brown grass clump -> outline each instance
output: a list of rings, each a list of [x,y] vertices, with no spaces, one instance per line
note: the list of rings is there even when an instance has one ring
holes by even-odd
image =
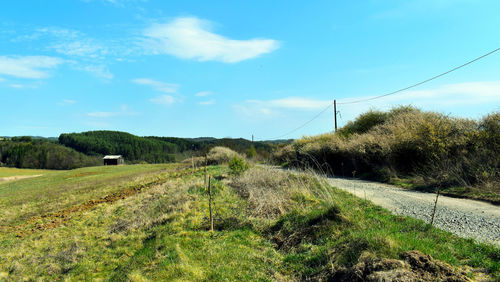
[[[253,216],[273,219],[286,213],[292,208],[292,202],[295,207],[300,207],[301,204],[307,204],[308,201],[314,201],[312,194],[316,188],[320,187],[318,180],[314,176],[306,175],[298,175],[288,172],[276,169],[265,169],[256,167],[252,168],[233,180],[231,185],[239,195],[246,199],[250,204],[250,209]]]
[[[207,154],[207,165],[213,165],[226,164],[235,156],[242,158],[242,156],[236,152],[226,147],[218,146],[211,149]],[[205,163],[205,157],[204,156],[200,157],[188,158],[183,161],[183,163],[191,164],[194,162],[194,166],[203,166]]]

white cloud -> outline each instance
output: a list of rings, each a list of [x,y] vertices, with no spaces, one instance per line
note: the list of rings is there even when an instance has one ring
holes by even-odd
[[[78,103],[76,102],[78,101],[69,99],[65,99],[61,101],[62,102],[57,103],[57,105],[62,106],[72,105]]]
[[[160,92],[169,93],[176,93],[180,85],[176,84],[166,83],[158,81],[153,80],[148,78],[136,78],[138,79],[133,79],[132,82],[137,84],[150,86],[155,90]]]
[[[156,97],[149,100],[151,102],[155,104],[164,105],[170,105],[178,101],[176,98],[170,95],[163,95]]]
[[[195,96],[199,97],[203,97],[208,96],[213,94],[213,92],[209,91],[202,91],[195,94]]]
[[[104,56],[109,53],[106,47],[102,46],[90,39],[81,39],[81,40],[62,42],[55,44],[51,46],[56,52],[69,56],[78,56],[82,57],[95,58]]]
[[[90,65],[86,66],[80,67],[77,68],[88,72],[98,77],[105,79],[112,79],[115,77],[114,76],[105,65]]]
[[[5,80],[5,79],[0,77],[0,82],[4,82]]]
[[[10,84],[9,86],[13,88],[22,89],[20,88],[25,88],[25,86],[21,84]]]
[[[42,56],[16,56],[12,57],[0,56],[0,74],[12,76],[21,78],[38,79],[45,78],[49,77],[49,73],[45,70],[55,68],[64,62],[62,59],[54,57]]]
[[[97,118],[107,118],[121,116],[135,116],[140,114],[129,109],[130,108],[126,105],[121,105],[119,111],[113,112],[107,112],[99,111],[87,113],[87,116]]]
[[[179,17],[168,23],[162,24],[155,24],[145,30],[143,34],[145,38],[144,46],[155,54],[168,54],[185,59],[192,59],[200,61],[218,61],[228,63],[234,63],[257,57],[263,54],[271,52],[279,48],[279,44],[276,40],[268,39],[260,39],[238,40],[232,39],[216,34],[211,31],[211,23],[194,17]]]
[[[211,100],[203,101],[199,102],[200,105],[211,105],[215,104],[215,99],[209,99]]]

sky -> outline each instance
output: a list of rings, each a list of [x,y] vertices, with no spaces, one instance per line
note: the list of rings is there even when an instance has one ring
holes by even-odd
[[[399,105],[412,105],[426,111],[435,111],[452,116],[477,119],[500,109],[500,51],[445,76],[410,90],[364,103],[346,104],[342,103],[381,95],[406,87],[453,68],[500,47],[500,0],[384,0],[342,1],[183,1],[137,0],[17,0],[0,3],[0,71],[0,136],[18,136],[23,135],[56,137],[63,133],[97,130],[119,130],[142,136],[166,136],[189,137],[210,136],[267,140],[279,138],[296,138],[333,131],[333,109],[328,109],[307,125],[294,130],[313,118],[335,100],[339,101],[339,127],[369,109],[387,110]]]

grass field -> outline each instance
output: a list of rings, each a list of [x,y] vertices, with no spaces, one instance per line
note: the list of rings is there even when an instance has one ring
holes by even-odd
[[[210,166],[207,171],[213,176],[215,232],[208,231],[208,197],[203,186],[203,172],[172,164],[168,165],[139,165],[115,167],[94,167],[54,173],[35,178],[0,184],[0,215],[3,220],[0,224],[0,280],[89,280],[98,279],[118,281],[177,280],[299,280],[322,277],[335,270],[353,267],[360,259],[368,257],[399,258],[404,251],[417,250],[457,267],[468,266],[480,269],[498,278],[500,267],[500,251],[493,247],[458,238],[446,232],[435,229],[418,220],[394,215],[383,209],[318,181],[314,178],[264,171],[256,169],[235,179],[229,175],[227,166]],[[466,275],[473,276],[476,272],[471,268],[462,270]]]
[[[26,176],[37,175],[50,174],[58,171],[49,170],[35,169],[24,169],[5,167],[0,167],[0,178],[15,176]]]

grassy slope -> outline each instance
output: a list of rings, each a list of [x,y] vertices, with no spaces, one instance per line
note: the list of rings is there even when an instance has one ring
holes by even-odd
[[[79,204],[92,199],[96,199],[134,184],[143,178],[154,178],[157,173],[169,167],[174,167],[171,165],[132,165],[128,166],[106,166],[92,167],[66,171],[55,171],[36,178],[24,179],[13,182],[0,183],[0,217],[3,219],[0,225],[17,223],[30,217],[51,212],[56,211]]]
[[[102,168],[80,169],[47,176],[43,182],[18,181],[8,187],[0,184],[0,212],[5,214],[14,209],[8,225],[27,230],[24,237],[16,237],[15,233],[1,231],[0,236],[0,277],[14,279],[43,277],[48,280],[66,278],[73,280],[102,278],[103,279],[140,281],[145,279],[200,280],[274,280],[306,277],[318,274],[330,265],[347,266],[354,264],[363,251],[384,257],[398,257],[402,251],[416,249],[451,264],[485,267],[498,275],[499,267],[498,249],[458,238],[448,233],[429,227],[421,221],[392,215],[387,211],[334,188],[324,186],[313,180],[302,181],[308,185],[283,196],[289,200],[283,215],[272,218],[259,216],[249,199],[240,196],[223,181],[214,180],[216,211],[216,229],[214,233],[207,232],[208,221],[207,198],[203,186],[202,171],[192,175],[188,169],[178,170],[173,166],[153,166],[149,165]],[[149,182],[152,178],[162,180],[162,184],[148,187],[135,194],[113,202],[95,205],[89,210],[75,211],[58,227],[32,231],[32,224],[22,225],[30,213],[18,205],[33,207],[37,213],[48,213],[44,207],[57,210],[124,189],[131,181],[138,185]],[[213,175],[227,175],[226,167],[209,167],[209,173]],[[43,201],[44,205],[37,205],[38,197]],[[16,199],[27,196],[23,202]],[[53,196],[62,193],[60,197]]]
[[[53,173],[54,171],[50,170],[34,169],[24,169],[5,167],[0,167],[0,178],[6,177],[17,176],[23,176],[36,175]]]

